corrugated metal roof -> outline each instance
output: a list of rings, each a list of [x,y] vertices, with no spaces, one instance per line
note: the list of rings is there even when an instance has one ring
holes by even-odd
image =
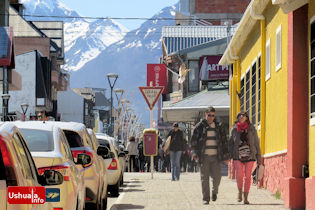
[[[180,101],[169,105],[168,107],[163,107],[163,109],[167,109],[176,108],[180,109],[195,108],[207,107],[211,106],[216,107],[229,107],[230,103],[230,97],[228,94],[228,90],[212,90],[210,91],[206,90],[198,93],[194,95],[187,97]]]

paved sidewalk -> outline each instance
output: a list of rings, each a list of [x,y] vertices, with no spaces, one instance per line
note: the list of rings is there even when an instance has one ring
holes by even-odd
[[[223,176],[221,182],[217,201],[215,202],[210,201],[210,205],[202,205],[202,199],[200,177],[199,171],[196,173],[181,173],[180,181],[171,181],[171,173],[154,173],[154,179],[151,179],[151,173],[125,173],[124,177],[125,183],[124,187],[115,203],[108,206],[108,209],[114,210],[125,209],[139,209],[162,210],[178,210],[221,209],[269,209],[285,209],[282,199],[276,199],[269,191],[252,186],[250,192],[249,197],[250,205],[244,205],[236,201],[237,191],[236,182],[227,178],[226,176]]]

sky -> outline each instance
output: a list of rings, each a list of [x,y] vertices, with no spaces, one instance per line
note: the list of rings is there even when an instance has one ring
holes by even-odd
[[[94,17],[101,17],[124,18],[149,18],[164,8],[176,4],[180,0],[88,0],[90,1],[82,0],[61,0],[67,7],[78,12],[81,16]],[[138,28],[146,20],[115,20],[125,26],[127,29],[132,30]]]

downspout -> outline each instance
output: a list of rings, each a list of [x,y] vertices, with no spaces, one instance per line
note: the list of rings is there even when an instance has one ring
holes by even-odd
[[[233,103],[233,107],[232,124],[233,124],[236,118],[237,113],[239,112],[239,108],[238,104],[240,104],[240,101],[238,97],[239,90],[238,88],[240,85],[240,69],[238,64],[240,61],[239,57],[238,56],[234,56],[232,50],[233,50],[232,47],[230,47],[229,56],[234,62],[233,65],[233,97],[234,99]]]
[[[233,106],[234,102],[233,98],[234,94],[233,81],[233,74],[232,76],[232,80],[229,76],[229,84],[230,86],[229,91],[230,101],[229,118],[229,129],[230,131],[232,127],[233,113]],[[229,64],[233,64],[234,61],[230,59],[228,52],[227,55],[227,60]]]
[[[261,126],[261,154],[264,155],[265,153],[265,136],[266,118],[266,92],[265,73],[265,52],[266,44],[265,17],[262,15],[255,14],[253,10],[253,6],[251,6],[251,17],[255,20],[260,20],[261,40]]]

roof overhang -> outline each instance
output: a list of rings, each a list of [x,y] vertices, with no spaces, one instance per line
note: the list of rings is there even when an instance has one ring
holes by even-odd
[[[163,122],[195,122],[202,117],[204,112],[209,106],[213,106],[216,110],[216,116],[228,116],[229,112],[229,106],[230,108],[229,101],[230,103],[228,92],[220,90],[221,91],[203,91],[183,99],[183,100],[177,102],[163,107],[162,110]]]
[[[219,63],[221,65],[229,65],[235,62],[236,59],[238,59],[237,55],[239,55],[241,49],[246,42],[247,37],[251,32],[256,22],[265,17],[261,15],[270,1],[264,0],[265,1],[257,0],[252,0],[246,10],[239,24],[233,37],[225,51]],[[308,0],[272,0],[272,4],[278,4],[285,14],[295,10],[304,5],[308,3]]]
[[[0,66],[5,66],[9,69],[11,69],[15,68],[14,50],[13,33],[13,28],[11,27],[0,27]]]

